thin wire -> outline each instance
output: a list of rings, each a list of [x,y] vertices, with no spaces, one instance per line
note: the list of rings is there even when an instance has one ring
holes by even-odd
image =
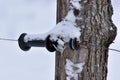
[[[5,41],[17,41],[19,40],[12,39],[4,38],[0,38],[0,40]]]
[[[56,50],[57,52],[58,50],[58,48],[53,44],[52,44]]]
[[[115,49],[111,48],[108,49],[112,51],[120,52],[120,50]],[[97,47],[97,45],[90,44],[92,45],[90,46]]]
[[[116,51],[116,52],[120,52],[120,50],[109,48],[109,50]]]
[[[18,41],[18,40],[5,38],[0,38],[0,40],[5,41]],[[115,49],[111,48],[109,48],[109,50],[116,51],[116,52],[120,52],[120,50]],[[53,46],[54,46],[56,50],[58,50],[56,46],[53,44]]]

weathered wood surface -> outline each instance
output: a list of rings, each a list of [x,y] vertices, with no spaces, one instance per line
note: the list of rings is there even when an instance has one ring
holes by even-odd
[[[65,71],[66,59],[70,59],[74,64],[81,63],[85,63],[85,64],[81,73],[78,74],[79,77],[78,80],[107,80],[107,73],[108,53],[108,48],[115,38],[116,34],[116,28],[111,19],[113,12],[113,11],[110,0],[81,0],[80,3],[82,6],[82,8],[76,16],[84,18],[80,20],[81,19],[76,20],[77,25],[81,28],[81,33],[80,40],[83,41],[87,41],[87,44],[80,44],[79,50],[75,51],[73,51],[68,48],[66,48],[62,55],[58,52],[56,52],[56,56],[55,73],[55,80],[66,80],[66,77],[69,75],[66,75]],[[67,14],[67,13],[69,10],[69,0],[57,0],[57,23],[61,21]],[[72,80],[76,80],[73,78],[69,79]],[[83,2],[86,1],[85,3]],[[85,27],[80,27],[83,26]]]

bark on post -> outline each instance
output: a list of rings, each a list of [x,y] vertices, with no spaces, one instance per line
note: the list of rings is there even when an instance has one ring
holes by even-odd
[[[79,0],[79,2],[82,7],[80,11],[75,9],[74,10],[74,15],[78,17],[76,20],[77,25],[81,30],[81,34],[80,38],[81,42],[79,49],[80,50],[74,51],[73,52],[70,48],[66,48],[63,53],[64,54],[60,54],[59,52],[56,53],[55,76],[55,80],[76,80],[75,78],[73,77],[69,77],[71,76],[66,73],[66,67],[67,61],[71,61],[74,64],[84,63],[84,65],[81,73],[77,72],[75,76],[79,77],[78,78],[77,80],[103,80],[107,80],[107,70],[108,54],[108,50],[109,46],[113,41],[115,39],[116,33],[116,28],[111,19],[113,12],[111,2],[111,0]],[[61,21],[67,14],[70,8],[70,1],[68,0],[57,0],[57,23]],[[72,66],[73,70],[77,70],[75,66]],[[82,19],[79,18],[80,16]]]

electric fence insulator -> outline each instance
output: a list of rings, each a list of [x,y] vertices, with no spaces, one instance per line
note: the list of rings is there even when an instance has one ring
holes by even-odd
[[[50,36],[49,34],[45,40],[34,40],[26,42],[25,43],[24,39],[27,34],[26,33],[22,33],[24,34],[21,34],[18,40],[19,47],[24,51],[28,51],[31,47],[46,47],[47,50],[51,52],[52,52],[56,51],[55,46],[54,48],[53,44],[56,46],[59,44],[55,41],[50,40]]]

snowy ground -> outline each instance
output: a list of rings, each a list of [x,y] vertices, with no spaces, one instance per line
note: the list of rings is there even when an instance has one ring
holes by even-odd
[[[20,34],[24,32],[33,34],[36,33],[44,33],[48,31],[54,27],[56,22],[55,21],[55,9],[56,5],[55,1],[57,0],[0,0],[0,37],[16,39],[18,38]],[[1,41],[0,42],[0,80],[54,80],[54,62],[55,60],[54,53],[50,53],[44,48],[33,48],[29,51],[28,52],[24,52],[21,50],[20,50],[18,45],[17,42]],[[110,51],[109,56],[109,63],[108,68],[109,66],[108,80],[119,80],[120,65],[119,60],[120,62],[120,53],[112,51]],[[119,28],[120,20],[120,13],[119,15],[120,9],[118,8],[120,8],[118,0],[112,0],[113,2],[114,10],[114,14],[113,18],[114,22],[118,28]],[[116,40],[114,41],[115,43],[111,45],[111,48],[114,48],[120,50],[119,43],[120,39],[120,35],[118,34]],[[119,33],[120,30],[118,29],[118,33]]]

